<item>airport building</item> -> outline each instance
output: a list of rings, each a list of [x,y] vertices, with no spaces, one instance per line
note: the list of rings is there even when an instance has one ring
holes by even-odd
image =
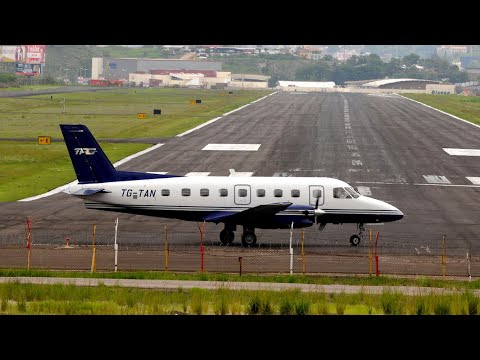
[[[149,87],[175,86],[184,87],[221,88],[231,87],[236,88],[268,88],[268,82],[269,76],[245,74],[231,74],[231,72],[222,71],[222,62],[216,61],[173,59],[168,59],[106,58],[92,58],[92,84],[103,84],[106,80],[109,84],[113,83],[123,85]]]

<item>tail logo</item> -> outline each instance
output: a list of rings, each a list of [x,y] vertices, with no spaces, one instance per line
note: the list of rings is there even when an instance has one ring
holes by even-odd
[[[97,149],[95,148],[74,148],[75,154],[76,155],[83,155],[81,154],[90,155],[94,155],[97,151]]]

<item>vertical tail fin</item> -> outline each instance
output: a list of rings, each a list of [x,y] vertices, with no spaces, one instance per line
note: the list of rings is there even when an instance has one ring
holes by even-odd
[[[116,181],[116,170],[107,157],[89,130],[85,125],[73,125],[59,124],[79,183],[96,183]]]

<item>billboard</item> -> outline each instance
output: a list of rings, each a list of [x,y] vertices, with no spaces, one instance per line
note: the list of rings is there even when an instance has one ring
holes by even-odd
[[[33,76],[37,76],[42,74],[42,64],[31,64],[17,63],[16,66],[16,74],[19,75]]]
[[[40,64],[45,65],[46,45],[18,45],[14,46],[0,46],[0,62],[13,62],[27,64]]]
[[[24,60],[25,64],[40,64],[45,65],[45,63],[46,45],[25,45],[25,56]]]
[[[17,46],[0,46],[0,62],[16,62],[16,56],[15,58],[16,50]]]

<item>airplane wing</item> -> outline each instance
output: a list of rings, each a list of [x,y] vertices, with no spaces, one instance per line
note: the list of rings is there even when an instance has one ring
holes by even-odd
[[[253,219],[257,222],[261,221],[263,219],[269,219],[277,213],[286,209],[293,203],[289,202],[284,202],[282,203],[276,203],[261,205],[251,208],[245,210],[240,212],[215,212],[208,215],[204,218],[205,221],[209,221],[218,223],[219,222],[244,223]]]

